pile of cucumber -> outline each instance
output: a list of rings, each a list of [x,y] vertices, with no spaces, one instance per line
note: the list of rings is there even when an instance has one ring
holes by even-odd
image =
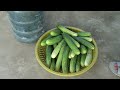
[[[94,49],[95,48],[93,42],[92,44],[92,40],[93,40],[90,32],[86,32],[82,31],[78,32],[74,32],[68,28],[61,25],[57,25],[55,30],[51,31],[49,35],[41,42],[41,46],[46,46],[46,63],[47,67],[54,71],[64,73],[73,73],[78,72],[84,68],[90,65],[93,57],[92,52]]]

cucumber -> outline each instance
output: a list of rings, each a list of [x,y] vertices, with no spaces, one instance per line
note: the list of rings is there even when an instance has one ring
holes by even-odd
[[[80,51],[81,49],[81,54],[86,54],[87,52],[87,48],[83,45],[81,45]]]
[[[85,67],[85,64],[86,54],[81,54],[81,58],[80,65],[83,67]]]
[[[57,45],[57,43],[53,45],[54,48],[54,50]]]
[[[70,60],[72,59],[68,59],[68,73],[70,69]]]
[[[50,32],[51,37],[52,36],[56,36],[61,34],[62,32],[60,30],[56,29]]]
[[[72,58],[76,55],[75,54],[72,50],[71,54],[71,58]]]
[[[75,54],[78,55],[80,54],[80,51],[70,38],[71,37],[67,34],[65,33],[61,34],[63,35],[63,37],[67,43],[68,45]]]
[[[71,59],[71,54],[72,50],[70,50],[69,55],[69,59]]]
[[[80,37],[90,42],[92,42],[93,38],[92,40],[92,37]]]
[[[71,59],[72,58],[71,55],[67,58]]]
[[[41,41],[41,46],[46,46],[47,45],[46,42],[48,39],[52,38],[52,36],[50,34],[48,37]]]
[[[79,30],[83,31],[84,30],[72,27],[65,27],[68,29],[74,31],[78,32],[76,33],[81,32]]]
[[[66,33],[72,36],[78,36],[77,33],[74,32],[68,29],[61,25],[57,25],[57,28],[61,30],[61,31]]]
[[[94,45],[86,40],[82,39],[84,38],[78,37],[74,37],[74,39],[75,39],[80,43],[91,49],[94,49]]]
[[[76,72],[79,72],[81,68],[80,64],[81,58],[81,56],[79,54],[77,57],[76,68]]]
[[[80,45],[75,39],[70,36],[70,37],[74,43],[79,49]]]
[[[70,59],[68,59],[70,48],[67,46],[66,45],[63,55],[64,55],[62,61],[62,72],[64,73],[68,73],[69,70],[67,69],[69,68],[68,63],[69,63],[68,60]]]
[[[77,56],[76,56],[70,60],[70,72],[73,73],[76,71],[76,66]]]
[[[55,49],[58,44],[54,44],[53,47],[54,48],[53,51]],[[56,58],[58,58],[57,55]]]
[[[58,44],[53,51],[51,56],[52,58],[56,58],[56,57],[58,54],[63,44],[64,45],[65,44],[65,40],[63,39],[62,41],[58,43]]]
[[[91,64],[92,60],[92,50],[90,48],[87,53],[87,55],[85,61],[85,66],[89,66]]]
[[[91,33],[89,32],[78,32],[78,36],[91,36]]]
[[[52,59],[52,63],[51,64],[50,69],[54,71],[55,69],[55,59]]]
[[[53,45],[59,42],[63,39],[62,36],[63,35],[58,35],[58,36],[48,39],[46,42],[47,45]]]
[[[49,68],[51,64],[51,56],[53,49],[53,47],[51,46],[47,46],[46,49],[46,63]]]
[[[63,54],[63,53],[65,49],[66,44],[64,44],[60,50],[60,52],[57,59],[56,64],[56,71],[60,71],[60,68],[62,64]]]

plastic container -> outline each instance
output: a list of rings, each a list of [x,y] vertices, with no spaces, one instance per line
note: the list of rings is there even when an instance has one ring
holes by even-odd
[[[32,43],[37,41],[38,39],[45,31],[43,28],[44,28],[44,15],[43,11],[8,11],[9,16],[9,20],[10,20],[13,32],[16,39],[21,42],[28,43]]]
[[[94,46],[95,44],[95,49],[93,51],[93,58],[92,62],[89,66],[84,68],[80,71],[78,72],[65,74],[60,72],[56,72],[49,69],[47,66],[45,62],[45,53],[46,47],[42,47],[40,44],[43,39],[47,37],[52,30],[55,30],[53,29],[51,30],[50,30],[40,37],[36,45],[35,52],[36,58],[38,62],[44,69],[53,74],[60,76],[69,77],[76,76],[80,75],[79,76],[86,72],[93,67],[94,64],[96,63],[98,55],[98,48],[96,43],[94,39],[93,40]],[[70,29],[77,32],[78,31],[83,31],[81,29],[73,27],[68,26]]]

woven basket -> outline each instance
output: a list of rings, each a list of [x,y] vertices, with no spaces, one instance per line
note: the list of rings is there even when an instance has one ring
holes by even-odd
[[[95,49],[93,51],[93,58],[92,62],[89,66],[84,68],[80,71],[78,72],[65,74],[60,72],[56,72],[49,69],[46,64],[45,61],[45,57],[46,57],[45,53],[46,49],[45,51],[46,47],[43,47],[40,45],[41,41],[49,35],[51,31],[56,30],[54,29],[56,28],[52,29],[47,32],[43,35],[41,36],[37,43],[35,48],[35,52],[36,58],[38,62],[44,69],[53,74],[60,76],[69,77],[76,76],[80,75],[79,76],[86,72],[90,69],[92,68],[90,67],[94,67],[92,66],[96,63],[98,55],[98,48],[96,43],[94,39],[93,40],[94,46],[95,44]],[[70,29],[71,29],[71,30],[76,32],[80,31],[84,31],[82,30],[81,29],[69,26],[65,26]]]

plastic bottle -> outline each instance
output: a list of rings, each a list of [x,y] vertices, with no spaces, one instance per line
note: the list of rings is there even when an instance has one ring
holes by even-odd
[[[8,11],[9,19],[10,20],[13,32],[14,35],[17,40],[21,42],[27,43],[31,43],[36,42],[41,35],[45,32],[44,27],[44,12],[42,11]]]

